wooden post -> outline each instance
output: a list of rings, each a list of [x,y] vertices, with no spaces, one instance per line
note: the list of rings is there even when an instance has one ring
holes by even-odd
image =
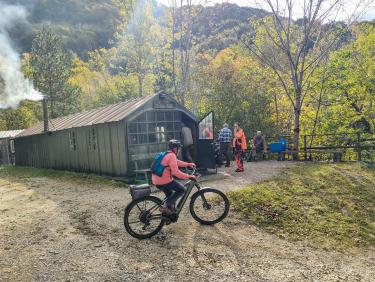
[[[304,156],[305,162],[307,159],[307,137],[308,136],[304,135]]]
[[[358,161],[361,161],[361,143],[360,145],[361,138],[361,134],[359,133],[357,133],[357,152],[358,158],[357,156]]]

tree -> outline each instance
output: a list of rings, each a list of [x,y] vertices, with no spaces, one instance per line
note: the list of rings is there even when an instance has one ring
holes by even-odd
[[[88,62],[84,62],[77,57],[74,58],[73,63],[72,75],[69,81],[71,84],[81,88],[82,93],[82,97],[81,101],[83,109],[89,109],[100,106],[119,102],[137,96],[137,87],[136,78],[132,75],[126,76],[120,72],[116,72],[116,68],[112,63],[112,58],[117,52],[116,48],[112,48],[110,49],[101,49],[90,52],[88,56],[89,58]]]
[[[118,49],[118,61],[122,66],[123,71],[127,73],[133,74],[137,77],[138,83],[138,96],[141,97],[145,94],[144,87],[145,80],[150,79],[152,67],[155,60],[155,53],[160,45],[160,29],[153,14],[153,8],[151,0],[140,0],[135,7],[129,24],[122,37],[121,37]]]
[[[205,90],[201,95],[200,107],[201,109],[200,113],[203,114],[211,110],[215,112],[216,125],[220,126],[225,122],[232,124],[237,121],[240,121],[242,126],[247,132],[253,134],[256,130],[261,130],[268,134],[275,131],[274,109],[272,107],[273,98],[269,91],[269,84],[270,78],[268,70],[260,65],[255,59],[245,54],[239,47],[233,46],[234,47],[225,49],[218,53],[201,71],[199,75],[201,84]]]
[[[339,14],[341,5],[340,1],[318,0],[304,0],[301,6],[302,10],[298,11],[298,7],[295,1],[289,0],[277,1],[279,0],[264,0],[271,12],[271,16],[253,22],[256,33],[243,40],[249,51],[262,63],[270,68],[277,76],[283,88],[285,94],[288,98],[292,107],[294,115],[293,144],[294,150],[298,151],[299,145],[301,112],[303,107],[304,100],[306,96],[314,86],[311,78],[323,59],[327,57],[328,53],[336,47],[343,34],[347,31],[347,26],[335,22],[337,14]],[[301,13],[301,19],[295,22],[295,19],[299,11]],[[295,157],[299,157],[296,153]]]
[[[41,118],[40,114],[41,112],[41,107],[40,103],[35,102],[31,101],[23,101],[17,109],[5,109],[0,111],[0,130],[15,130],[27,128],[39,121]]]
[[[40,32],[38,32],[32,44],[32,50],[30,60],[30,65],[32,69],[32,76],[35,87],[41,92],[48,97],[49,105],[49,113],[52,118],[76,112],[79,110],[79,99],[80,93],[79,88],[73,86],[69,83],[69,79],[72,73],[71,57],[65,50],[59,37],[48,27],[44,27]]]
[[[373,133],[375,129],[375,55],[373,50],[375,50],[375,29],[372,25],[363,24],[358,26],[355,33],[356,37],[355,41],[349,43],[331,54],[326,73],[326,100],[322,107],[322,111],[319,126],[335,132],[339,131],[344,132],[350,131],[368,133]]]
[[[172,31],[173,41],[172,45],[173,59],[173,71],[175,95],[177,100],[182,104],[185,105],[185,100],[186,96],[191,90],[191,68],[192,60],[191,56],[193,35],[192,30],[193,22],[194,6],[192,0],[173,0],[172,3],[173,20]],[[178,46],[178,53],[174,49]],[[176,59],[179,54],[179,59],[179,60]],[[179,7],[177,7],[179,1]]]

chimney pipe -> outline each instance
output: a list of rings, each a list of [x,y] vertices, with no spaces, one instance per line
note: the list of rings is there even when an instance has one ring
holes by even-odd
[[[43,99],[43,109],[44,125],[44,132],[48,132],[49,130],[48,112],[48,104],[47,106],[48,99],[49,98],[45,97]]]

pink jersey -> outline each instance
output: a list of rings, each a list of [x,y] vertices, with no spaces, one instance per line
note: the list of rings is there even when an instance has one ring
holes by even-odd
[[[167,151],[169,152],[163,159],[161,163],[165,168],[162,176],[160,177],[154,174],[152,174],[152,183],[155,185],[164,185],[169,183],[173,181],[172,175],[173,176],[174,176],[178,178],[178,179],[182,179],[184,180],[189,179],[189,175],[180,171],[178,167],[188,167],[189,163],[178,160],[176,156],[172,151]]]

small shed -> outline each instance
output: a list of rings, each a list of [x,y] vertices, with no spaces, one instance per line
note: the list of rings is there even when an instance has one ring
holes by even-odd
[[[14,164],[15,162],[15,154],[14,137],[22,132],[24,130],[13,130],[9,131],[0,131],[0,165],[5,165]]]
[[[16,154],[16,165],[58,169],[101,174],[115,176],[130,176],[136,170],[149,168],[156,153],[167,149],[167,141],[173,138],[180,139],[182,122],[191,128],[196,145],[197,163],[206,168],[214,168],[213,140],[209,140],[198,131],[204,126],[200,124],[196,116],[180,104],[169,95],[164,93],[134,99],[88,111],[48,120],[48,132],[44,131],[43,121],[20,133],[15,140]],[[211,112],[202,122],[213,128],[213,116]]]

